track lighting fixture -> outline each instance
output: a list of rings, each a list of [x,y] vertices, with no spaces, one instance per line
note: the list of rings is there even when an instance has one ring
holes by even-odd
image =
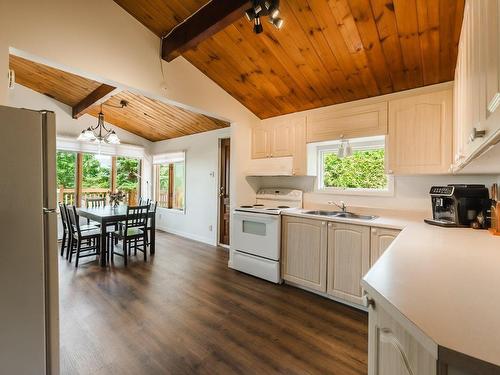
[[[274,26],[278,29],[281,29],[284,23],[283,19],[279,17],[280,13],[279,6],[279,0],[253,0],[252,7],[246,10],[245,13],[246,18],[251,22],[253,21],[254,25],[253,29],[256,34],[259,34],[263,32],[263,27],[261,21],[261,17],[268,17],[268,22]]]
[[[254,27],[253,29],[256,34],[259,34],[263,32],[263,27],[260,20],[260,17],[256,17],[254,20]]]

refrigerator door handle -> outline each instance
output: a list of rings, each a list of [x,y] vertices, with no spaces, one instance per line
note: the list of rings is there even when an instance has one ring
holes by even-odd
[[[53,208],[45,208],[44,206],[43,211],[44,214],[53,213],[57,212],[57,209]]]

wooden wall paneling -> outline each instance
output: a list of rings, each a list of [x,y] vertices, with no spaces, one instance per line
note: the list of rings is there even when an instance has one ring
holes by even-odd
[[[412,87],[419,87],[423,85],[423,77],[421,64],[420,45],[418,30],[418,23],[416,5],[416,0],[393,0],[394,8],[401,45],[405,67],[408,72],[409,80]]]
[[[293,64],[297,66],[302,75],[310,86],[316,93],[319,98],[322,105],[328,105],[339,101],[335,101],[332,98],[338,97],[338,91],[336,86],[328,75],[324,73],[323,65],[310,40],[302,30],[300,24],[287,2],[281,2],[280,6],[282,17],[286,19],[287,27],[280,30],[274,30],[269,26],[264,30],[263,37],[260,41],[268,46],[277,56],[281,56],[281,61],[287,67]]]
[[[375,77],[379,89],[382,94],[393,92],[394,88],[389,69],[378,35],[377,28],[371,10],[369,0],[351,0],[349,3],[352,17],[356,24],[363,48],[366,52],[367,64],[371,69]]]
[[[140,95],[125,91],[112,97],[105,103],[110,105],[103,108],[106,122],[108,122],[119,127],[150,140],[155,141],[178,137],[221,128],[229,126],[227,122],[223,121],[199,114]],[[96,117],[100,109],[99,106],[94,106],[86,112]],[[129,104],[124,108],[116,108],[119,104],[121,100],[126,100]]]
[[[148,19],[147,27],[157,35],[161,37],[169,31],[175,26],[181,22],[208,2],[210,0],[180,0],[158,1],[117,0],[115,2],[139,20]]]
[[[323,34],[328,44],[329,48],[335,57],[341,70],[346,78],[348,85],[353,92],[356,98],[363,98],[369,96],[369,91],[362,79],[357,68],[354,64],[345,42],[340,32],[337,27],[337,22],[330,9],[327,2],[309,1],[308,4],[317,22],[318,28]]]
[[[255,44],[259,52],[277,74],[286,82],[289,87],[289,92],[293,94],[299,98],[302,106],[305,99],[309,104],[310,108],[322,105],[321,99],[308,82],[303,74],[300,70],[298,65],[292,64],[280,46],[273,43],[267,43],[263,42],[256,45],[254,41],[255,36],[251,28],[248,27],[248,23],[244,20],[239,20],[235,25],[243,37],[247,39],[251,44]]]
[[[353,96],[357,97],[356,90],[363,85],[356,75],[352,75],[341,65],[342,61],[331,45],[329,38],[325,33],[329,26],[321,23],[310,2],[302,8],[298,8],[298,3],[288,5],[284,7],[289,25],[289,33],[285,36],[280,34],[276,35],[278,42],[283,44],[285,55],[289,55],[290,63],[307,64],[308,69],[301,69],[313,76],[308,78],[308,82],[321,98],[323,105],[329,105],[346,101],[341,94],[340,98],[338,87],[342,88],[340,94],[348,87],[355,92]],[[324,84],[326,91],[321,89]],[[326,42],[322,41],[322,35]],[[302,27],[307,24],[307,28]],[[286,39],[289,43],[284,43]]]
[[[352,57],[353,62],[368,92],[369,96],[374,96],[389,92],[386,88],[391,86],[389,82],[389,86],[384,78],[382,81],[385,89],[383,92],[378,85],[375,76],[380,75],[384,75],[386,69],[383,59],[378,66],[370,66],[365,48],[362,42],[349,5],[346,0],[337,0],[329,3],[331,11],[337,23],[337,27]]]
[[[261,93],[265,93],[267,102],[266,104],[271,106],[279,113],[286,111],[293,111],[293,107],[280,95],[280,93],[269,79],[264,75],[264,71],[257,66],[254,61],[250,61],[245,57],[246,53],[237,60],[238,64],[234,64],[235,61],[234,56],[231,56],[229,47],[234,46],[233,42],[226,32],[221,32],[213,37],[211,44],[213,46],[217,46],[217,51],[220,58],[236,72],[238,72],[241,68],[245,73],[240,75],[242,84],[250,84]]]
[[[187,51],[184,55],[188,61],[192,62],[195,66],[199,66],[201,71],[206,74],[222,87],[231,95],[241,102],[248,108],[262,107],[261,117],[270,117],[274,116],[278,113],[277,109],[272,109],[270,105],[267,105],[267,101],[260,92],[247,83],[245,74],[237,72],[235,68],[229,65],[227,61],[222,60],[216,53],[217,49],[212,47],[211,38],[201,43],[191,51]]]
[[[456,59],[458,41],[463,12],[464,0],[289,0],[281,2],[281,15],[285,21],[284,27],[278,31],[264,21],[264,32],[256,36],[252,31],[252,24],[246,21],[242,12],[241,17],[231,25],[183,54],[191,63],[262,119],[285,114],[418,87],[424,85],[452,80]],[[115,1],[158,35],[162,35],[172,29],[175,18],[181,21],[186,18],[188,9],[194,7],[195,1],[171,1],[151,0],[148,5],[139,5],[130,0]]]
[[[244,57],[251,64],[255,64],[256,72],[265,76],[270,85],[272,84],[275,97],[282,105],[287,106],[288,111],[293,110],[296,106],[300,105],[300,99],[297,94],[302,95],[304,94],[300,88],[293,90],[295,83],[291,78],[287,71],[283,67],[275,58],[273,54],[269,53],[269,49],[265,48],[259,49],[259,46],[249,42],[248,38],[241,34],[240,30],[235,26],[231,24],[222,34],[226,34],[238,48],[246,52]]]
[[[380,42],[389,70],[395,91],[405,90],[411,87],[408,77],[408,71],[405,69],[397,25],[394,10],[394,5],[392,1],[380,0],[370,0],[371,7],[377,29]]]
[[[251,0],[234,0],[230,1],[211,1],[194,13],[183,22],[179,24],[168,33],[162,40],[162,58],[169,62],[171,61],[181,53],[192,48],[204,40],[216,34],[240,18],[246,9],[253,5]]]
[[[416,0],[416,5],[418,20],[418,30],[422,60],[423,80],[425,85],[434,84],[440,82],[439,75],[439,59],[440,44],[439,25],[439,7],[435,6],[434,0]]]
[[[297,0],[290,1],[292,11],[300,22],[299,23],[304,33],[307,34],[317,55],[321,57],[325,71],[327,72],[331,79],[338,87],[340,98],[335,102],[341,102],[347,100],[354,100],[360,97],[355,94],[355,88],[351,87],[353,82],[349,82],[339,65],[337,58],[332,51],[325,36],[320,27],[318,27],[318,22],[309,5]]]
[[[11,54],[9,58],[10,69],[14,69],[16,76],[16,82],[21,85],[48,96],[62,103],[73,107],[99,87],[101,83],[39,63],[22,58]]]
[[[461,25],[463,17],[464,0],[441,0],[439,3],[440,25],[439,23],[440,45],[440,60],[439,58],[440,76],[440,80],[447,79],[454,74],[455,68],[456,58],[458,51],[458,44]]]
[[[91,106],[102,100],[109,94],[113,92],[116,88],[112,86],[106,84],[102,84],[84,98],[72,108],[72,117],[76,119],[77,118],[84,114],[85,110]]]

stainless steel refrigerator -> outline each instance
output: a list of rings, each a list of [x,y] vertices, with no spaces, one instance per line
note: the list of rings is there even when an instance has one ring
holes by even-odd
[[[56,151],[55,114],[47,111],[37,111],[0,106],[0,373],[21,375],[44,374],[59,375],[59,355],[58,272],[56,206],[56,174],[55,157]]]

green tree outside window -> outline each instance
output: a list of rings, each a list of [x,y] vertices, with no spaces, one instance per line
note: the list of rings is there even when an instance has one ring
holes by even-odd
[[[385,154],[384,149],[377,149],[373,150],[365,150],[355,151],[351,156],[343,158],[339,158],[335,152],[323,152],[323,187],[375,189],[383,189],[387,188],[387,177],[385,173],[384,160]]]

